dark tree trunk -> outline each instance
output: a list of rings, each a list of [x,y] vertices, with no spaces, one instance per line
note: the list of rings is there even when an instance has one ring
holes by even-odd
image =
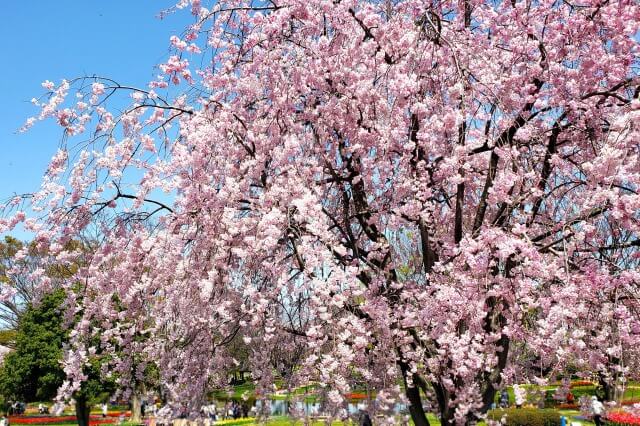
[[[444,406],[440,406],[441,416],[441,425],[448,425],[446,426],[454,425],[456,424],[454,415],[455,413],[455,407],[453,407],[449,404],[447,402]]]
[[[615,381],[616,383],[615,376],[612,380],[611,378],[607,379],[605,375],[599,372],[598,377],[598,381],[602,389],[602,399],[605,401],[611,401],[615,400]]]
[[[620,395],[619,382],[620,374],[617,372],[615,367],[620,365],[620,359],[616,357],[612,357],[608,356],[609,368],[610,375],[608,377],[601,372],[598,375],[598,380],[602,390],[602,397],[604,401],[619,401],[617,400],[623,396]]]
[[[408,386],[407,374],[411,374],[408,365],[404,362],[400,361],[399,364],[401,371],[405,389],[405,394],[409,402],[409,411],[415,426],[430,426],[430,425],[423,407],[421,397],[417,385],[416,380],[414,380],[411,387]]]
[[[423,408],[421,399],[418,388],[414,386],[410,388],[406,388],[405,393],[410,403],[409,408],[410,414],[415,426],[429,426],[430,424],[427,418]]]
[[[415,426],[429,426],[430,424],[427,418],[423,408],[421,399],[418,388],[414,386],[415,387],[407,388],[405,392],[408,399],[410,403],[409,408],[410,413]]]
[[[495,396],[502,381],[502,373],[506,367],[510,344],[510,339],[503,333],[497,344],[500,350],[498,353],[498,363],[493,372],[493,374],[489,373],[484,375],[484,385],[485,387],[482,393],[483,403],[481,410],[482,413],[486,413],[491,407],[495,399]],[[506,324],[504,317],[501,314],[497,317],[501,327],[504,328]]]
[[[506,366],[508,356],[510,341],[508,337],[503,334],[497,344],[500,349],[498,353],[498,362],[495,368],[492,372],[484,372],[479,378],[482,389],[482,406],[480,409],[480,414],[484,414],[490,409],[493,402],[501,381],[501,374],[504,370]],[[433,386],[437,399],[440,411],[442,425],[455,425],[456,421],[454,416],[456,407],[450,404],[451,399],[455,396],[449,394],[442,385],[433,383]],[[480,419],[476,413],[468,414],[465,424],[470,425],[477,424]],[[503,322],[503,317],[499,315],[498,320]]]
[[[612,386],[605,380],[601,379],[600,378],[599,383],[602,389],[602,399],[605,401],[611,401],[613,397],[613,393]]]
[[[79,426],[89,426],[90,407],[86,397],[83,393],[75,398],[76,402],[75,409],[77,420]]]

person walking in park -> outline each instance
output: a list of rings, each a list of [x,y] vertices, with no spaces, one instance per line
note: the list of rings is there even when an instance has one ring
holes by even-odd
[[[503,408],[507,408],[509,405],[509,397],[508,393],[506,389],[502,389],[500,396],[500,407]]]
[[[63,403],[57,402],[53,405],[52,410],[52,412],[54,416],[60,416],[63,414],[65,405]]]
[[[515,400],[516,408],[521,408],[525,402],[526,400],[526,389],[517,384],[514,384],[513,387],[514,396]]]
[[[102,413],[102,417],[105,418],[107,417],[108,410],[108,406],[107,403],[102,403],[101,407]]]
[[[359,426],[372,426],[372,421],[368,412],[364,410],[360,410],[359,422]]]
[[[596,395],[592,396],[591,406],[591,410],[593,414],[593,419],[596,426],[600,426],[604,424],[602,420],[602,416],[604,413],[604,405],[598,399]]]

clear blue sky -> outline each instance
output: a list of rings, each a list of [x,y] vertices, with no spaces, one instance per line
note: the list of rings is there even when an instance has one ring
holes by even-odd
[[[171,0],[24,0],[3,2],[0,6],[0,38],[3,42],[3,56],[0,62],[0,201],[15,193],[25,193],[37,190],[49,159],[57,149],[62,130],[51,123],[38,123],[27,133],[15,132],[28,117],[37,114],[37,109],[29,100],[44,93],[40,83],[47,79],[57,83],[62,79],[94,74],[112,78],[124,84],[144,86],[156,73],[153,67],[167,57],[170,35],[181,33],[192,18],[188,10],[179,11],[160,20],[157,16],[159,12],[176,3]]]

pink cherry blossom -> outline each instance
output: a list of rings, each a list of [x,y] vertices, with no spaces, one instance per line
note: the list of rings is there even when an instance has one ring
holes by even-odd
[[[367,387],[374,395],[369,408],[393,425],[395,403],[406,403],[415,425],[428,425],[423,406],[438,412],[444,424],[463,424],[483,417],[501,386],[539,379],[540,371],[556,374],[571,364],[611,385],[637,377],[640,342],[638,250],[640,246],[639,45],[640,5],[630,0],[566,2],[416,1],[324,1],[250,2],[242,0],[182,1],[175,13],[190,6],[194,23],[171,42],[176,50],[158,68],[163,72],[124,109],[117,98],[131,101],[131,88],[104,79],[64,81],[40,103],[39,119],[55,118],[68,134],[86,133],[74,155],[65,149],[55,156],[41,190],[32,197],[32,211],[41,211],[38,237],[52,246],[59,262],[86,254],[63,250],[65,242],[80,238],[89,228],[100,230],[100,243],[66,284],[69,322],[78,315],[66,363],[69,380],[60,393],[68,395],[85,378],[81,369],[99,340],[99,351],[112,355],[104,373],[114,374],[125,393],[140,384],[146,364],[156,364],[171,409],[187,404],[194,418],[210,389],[227,386],[228,371],[241,364],[252,372],[259,396],[268,397],[278,376],[289,390],[314,382],[331,418],[343,417],[349,392]],[[91,101],[66,100],[68,90],[78,91]],[[25,218],[8,215],[3,227],[14,227]],[[166,95],[169,80],[177,85]]]

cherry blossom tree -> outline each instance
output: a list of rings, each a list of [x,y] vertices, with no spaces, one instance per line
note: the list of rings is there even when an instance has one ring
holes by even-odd
[[[94,350],[91,337],[101,329],[100,352],[113,350],[112,372],[120,373],[123,387],[131,377],[132,357],[113,348],[129,347],[139,366],[154,362],[171,401],[196,411],[208,388],[224,384],[235,360],[229,344],[240,336],[249,348],[248,361],[261,396],[271,391],[276,371],[272,354],[290,347],[297,366],[285,380],[290,388],[317,381],[332,416],[344,416],[345,394],[363,384],[376,395],[371,409],[391,422],[395,402],[406,401],[415,425],[428,425],[424,407],[432,407],[446,424],[463,424],[481,417],[494,401],[495,390],[511,379],[510,347],[523,344],[550,368],[605,353],[614,356],[621,340],[629,347],[640,343],[638,303],[640,80],[638,76],[640,7],[635,0],[455,0],[316,1],[182,0],[175,9],[190,9],[195,23],[170,41],[175,53],[159,67],[161,75],[142,90],[97,77],[43,84],[48,94],[35,102],[42,111],[26,124],[52,117],[68,137],[50,164],[41,190],[29,199],[38,217],[27,218],[17,199],[5,205],[4,229],[23,223],[61,261],[71,261],[76,254],[62,247],[89,226],[96,226],[104,237],[90,264],[67,283],[72,313],[83,315],[74,330],[67,363],[71,378],[63,391],[76,390],[83,377],[74,374]],[[124,109],[121,94],[131,95],[130,106]]]

